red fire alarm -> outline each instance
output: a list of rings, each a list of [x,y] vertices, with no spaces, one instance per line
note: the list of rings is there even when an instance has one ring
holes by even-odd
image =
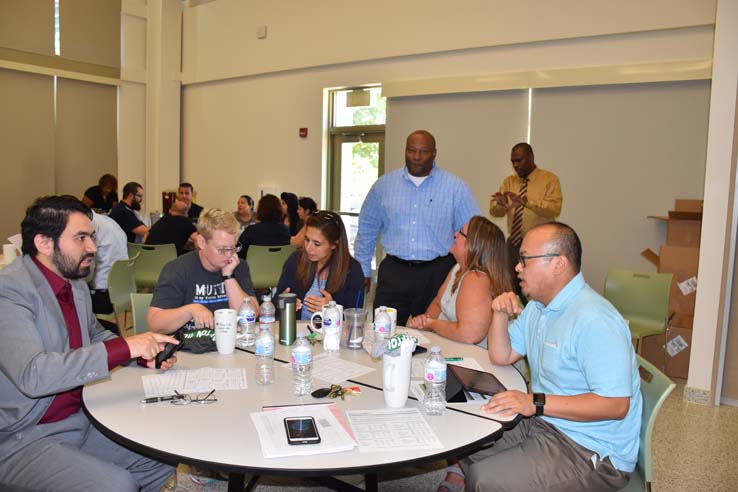
[[[308,135],[308,128],[304,127],[306,128],[300,128],[299,131],[299,136],[302,138],[306,138]]]

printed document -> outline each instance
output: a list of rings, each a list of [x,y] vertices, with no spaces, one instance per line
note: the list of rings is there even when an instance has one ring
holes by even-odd
[[[365,410],[347,411],[346,414],[351,428],[358,443],[360,452],[374,452],[428,449],[442,449],[442,444],[423,416],[417,408],[401,408],[399,409]]]
[[[329,383],[339,383],[350,379],[359,377],[375,370],[374,368],[366,366],[323,353],[313,358],[313,377]]]
[[[265,411],[251,413],[250,415],[258,434],[263,456],[267,458],[277,458],[351,451],[357,444],[346,429],[336,405],[332,403],[324,405],[306,405],[265,408]],[[304,417],[309,416],[314,418],[321,440],[319,444],[301,445],[292,445],[288,443],[284,421],[285,417]]]
[[[190,394],[208,392],[214,389],[219,390],[247,389],[246,368],[206,368],[192,369],[170,370],[160,374],[142,376],[145,398],[173,395],[175,390],[183,394]]]

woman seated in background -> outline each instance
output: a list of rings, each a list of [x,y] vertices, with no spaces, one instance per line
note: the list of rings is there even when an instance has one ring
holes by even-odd
[[[242,230],[247,227],[256,223],[256,219],[254,211],[254,201],[249,195],[241,195],[238,200],[237,205],[237,210],[233,214]]]
[[[300,248],[304,244],[305,230],[305,223],[308,217],[316,212],[317,212],[317,204],[311,197],[299,197],[297,212],[300,220],[303,225],[296,235],[292,236],[290,244]]]
[[[508,251],[505,239],[501,230],[489,220],[480,216],[475,216],[455,234],[455,240],[450,251],[458,263],[452,269],[425,313],[411,319],[408,326],[422,330],[430,330],[450,339],[487,348],[486,338],[492,319],[491,304],[493,299],[499,295],[513,289],[513,280],[508,264]]]
[[[309,319],[313,312],[321,310],[323,306],[332,300],[346,308],[363,306],[364,291],[362,270],[358,262],[350,255],[348,241],[344,225],[339,215],[328,211],[320,211],[306,218],[306,228],[303,248],[295,252],[286,260],[276,292],[292,292],[298,295],[297,307],[300,319]]]
[[[238,255],[245,260],[249,245],[270,246],[290,245],[290,236],[289,231],[286,225],[282,223],[283,216],[280,201],[275,195],[268,194],[259,199],[256,217],[257,222],[244,230],[239,239],[239,242],[242,248]]]
[[[298,215],[298,199],[295,194],[287,192],[282,192],[280,196],[281,198],[281,205],[284,218],[283,221],[289,228],[290,236],[294,236],[299,232],[303,225]]]
[[[105,174],[99,178],[98,185],[88,188],[85,192],[82,201],[87,207],[94,209],[99,212],[107,214],[117,205],[118,201],[117,189],[118,185],[116,176]]]

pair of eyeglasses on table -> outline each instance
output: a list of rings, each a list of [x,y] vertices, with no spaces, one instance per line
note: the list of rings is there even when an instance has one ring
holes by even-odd
[[[174,395],[146,398],[140,401],[144,404],[148,404],[168,401],[173,404],[178,405],[187,405],[191,403],[208,404],[214,403],[218,401],[214,396],[215,388],[208,393],[202,393],[198,394],[193,397],[187,394],[182,394],[175,390],[174,391]]]
[[[174,393],[178,398],[170,401],[171,404],[178,405],[188,405],[193,403],[202,404],[210,404],[214,403],[218,401],[214,396],[215,388],[208,393],[204,393],[198,394],[193,397],[190,395],[178,393],[175,389]]]

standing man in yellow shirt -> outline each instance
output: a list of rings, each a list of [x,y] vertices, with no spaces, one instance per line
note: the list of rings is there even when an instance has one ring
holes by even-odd
[[[536,166],[532,147],[527,142],[517,143],[512,149],[511,162],[516,174],[508,176],[503,182],[499,190],[491,196],[490,205],[490,214],[495,217],[502,217],[507,215],[508,227],[508,244],[510,248],[512,262],[517,263],[519,250],[522,239],[529,230],[537,225],[555,220],[560,215],[563,199],[558,177],[554,174]]]

